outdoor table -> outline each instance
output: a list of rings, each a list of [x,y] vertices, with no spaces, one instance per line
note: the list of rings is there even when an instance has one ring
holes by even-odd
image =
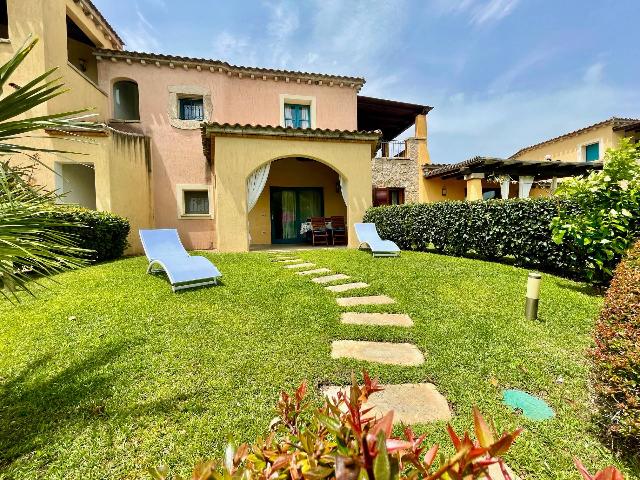
[[[300,228],[300,235],[306,235],[307,233],[312,231],[312,227],[311,222],[302,222]],[[332,225],[330,221],[326,221],[325,224],[328,231],[332,231]]]

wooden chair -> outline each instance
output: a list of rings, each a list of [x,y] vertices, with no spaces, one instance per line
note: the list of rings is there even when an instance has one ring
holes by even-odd
[[[347,245],[347,235],[345,222],[345,218],[342,216],[332,216],[330,220],[331,221],[332,229],[333,245],[340,244]]]
[[[311,225],[312,229],[311,231],[312,239],[312,243],[314,246],[318,244],[328,245],[328,235],[325,221],[324,217],[311,217]]]

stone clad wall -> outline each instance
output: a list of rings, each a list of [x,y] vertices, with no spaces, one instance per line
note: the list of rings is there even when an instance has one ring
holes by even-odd
[[[413,203],[419,201],[419,195],[418,182],[419,176],[418,145],[419,139],[409,138],[406,142],[408,156],[391,158],[385,157],[372,159],[372,182],[374,187],[405,188],[405,203]]]

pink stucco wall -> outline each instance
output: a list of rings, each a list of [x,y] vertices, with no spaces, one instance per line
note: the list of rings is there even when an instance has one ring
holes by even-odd
[[[315,97],[316,111],[316,127],[323,128],[355,130],[357,126],[357,90],[346,86],[310,85],[302,83],[269,80],[231,77],[224,73],[212,72],[205,68],[200,71],[192,68],[186,71],[179,63],[173,68],[149,64],[103,61],[98,62],[99,85],[111,96],[113,82],[123,79],[131,79],[138,83],[139,93],[140,126],[151,139],[152,177],[154,221],[156,228],[177,228],[186,247],[192,249],[208,249],[215,245],[214,221],[207,219],[179,219],[176,192],[176,184],[215,184],[203,154],[200,130],[182,130],[171,125],[169,121],[169,87],[179,85],[203,87],[212,96],[212,122],[263,125],[280,125],[280,94]]]

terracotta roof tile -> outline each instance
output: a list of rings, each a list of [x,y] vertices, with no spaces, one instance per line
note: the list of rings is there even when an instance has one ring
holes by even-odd
[[[85,4],[92,9],[95,14],[104,25],[104,26],[108,28],[113,37],[117,39],[120,45],[124,45],[124,42],[113,27],[109,23],[99,10],[93,3],[91,0],[74,0],[75,3]]]
[[[262,76],[262,75],[277,76],[298,78],[308,80],[325,81],[352,84],[360,88],[365,82],[364,78],[308,72],[243,66],[233,65],[221,60],[179,56],[152,53],[129,51],[123,51],[107,49],[95,49],[93,54],[99,57],[106,56],[104,57],[123,58],[128,59],[158,61],[166,63],[170,62],[174,63],[200,65],[205,65],[209,67],[221,68],[224,72],[232,72],[242,74]]]

